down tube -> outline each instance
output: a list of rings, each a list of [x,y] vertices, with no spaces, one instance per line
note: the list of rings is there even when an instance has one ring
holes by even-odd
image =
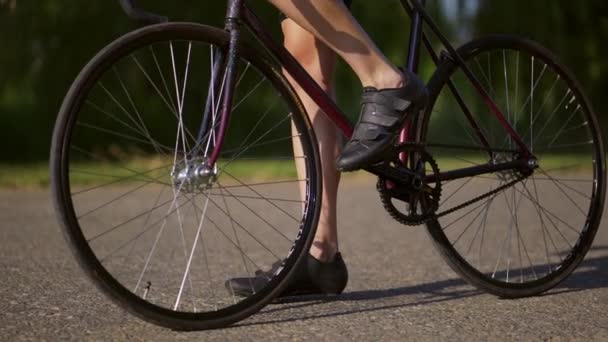
[[[331,98],[321,88],[303,68],[297,61],[282,45],[278,44],[268,32],[264,30],[262,24],[255,14],[244,4],[242,15],[243,20],[257,38],[278,60],[283,67],[315,102],[344,135],[346,138],[350,139],[353,133],[353,127]]]

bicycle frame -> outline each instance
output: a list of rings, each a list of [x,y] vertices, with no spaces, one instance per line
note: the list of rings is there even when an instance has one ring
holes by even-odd
[[[410,37],[406,67],[414,73],[419,67],[420,47],[423,43],[434,63],[439,66],[442,62],[423,30],[425,23],[447,50],[447,57],[458,65],[507,133],[519,148],[520,159],[503,163],[493,163],[492,158],[492,149],[487,139],[453,83],[447,85],[461,108],[479,141],[490,153],[490,163],[441,173],[437,176],[427,176],[427,182],[444,181],[518,168],[523,169],[532,168],[536,165],[534,156],[518,134],[509,123],[503,114],[456,50],[442,34],[439,29],[425,9],[426,0],[400,0],[401,5],[411,19]],[[209,166],[213,166],[219,157],[232,106],[239,41],[243,23],[269,53],[276,58],[283,68],[312,99],[347,138],[352,136],[353,128],[345,115],[290,53],[270,35],[256,15],[247,5],[245,0],[227,0],[227,11],[225,21],[225,29],[230,33],[230,41],[227,51],[224,55],[226,68],[224,95],[221,107],[219,129],[213,151],[207,162]],[[403,183],[411,180],[408,174],[386,165],[379,164],[366,168],[368,172],[392,181]],[[137,9],[131,0],[120,0],[123,7],[132,18],[148,23],[152,21],[163,22],[165,18]],[[400,142],[411,141],[411,124],[406,124],[400,136]],[[408,156],[402,153],[401,160],[405,162]]]

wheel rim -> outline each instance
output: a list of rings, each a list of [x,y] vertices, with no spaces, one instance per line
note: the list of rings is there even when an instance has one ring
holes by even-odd
[[[208,87],[220,49],[199,41],[187,33],[185,38],[152,43],[145,39],[123,44],[121,53],[107,59],[91,71],[71,103],[74,113],[66,118],[67,134],[62,138],[62,149],[59,193],[71,240],[76,243],[90,273],[101,273],[104,289],[139,302],[150,309],[182,318],[220,318],[237,313],[266,298],[292,267],[309,236],[318,212],[316,201],[318,186],[314,154],[306,120],[291,114],[299,112],[283,84],[276,91],[277,77],[268,78],[253,64],[240,59],[233,111],[224,146],[216,169],[196,170],[213,150],[220,102],[224,94],[215,87]],[[231,278],[253,276],[258,269],[267,270],[274,262],[287,258],[285,268],[263,290],[246,300],[235,296],[224,288],[224,281]],[[204,144],[195,144],[207,94],[214,94],[209,128],[202,133]],[[204,171],[215,173],[217,178],[200,176]],[[294,156],[293,147],[296,141],[301,145]],[[295,162],[301,164],[303,172],[297,173]]]
[[[466,63],[538,159],[539,167],[532,175],[504,191],[440,219],[434,223],[436,232],[449,254],[459,260],[459,264],[486,282],[500,288],[525,289],[554,284],[582,259],[594,236],[601,210],[603,179],[603,150],[595,122],[585,99],[569,76],[546,54],[533,47],[503,41],[496,44],[472,46],[465,55]],[[487,151],[468,149],[482,146],[447,88],[438,93],[436,104],[425,132],[430,153],[439,160],[439,167],[445,171],[486,163],[490,158]],[[517,178],[517,174],[509,172],[472,177],[443,184],[442,204],[439,212],[496,188]],[[493,154],[497,161],[509,161],[518,158],[507,151],[514,150],[516,145],[505,134],[489,111],[485,109],[475,116],[493,148],[506,151]],[[471,86],[466,83],[462,71],[452,69],[452,78],[470,108],[483,108]],[[447,138],[449,147],[432,146],[438,143],[446,143],[445,127],[452,127],[453,136]]]

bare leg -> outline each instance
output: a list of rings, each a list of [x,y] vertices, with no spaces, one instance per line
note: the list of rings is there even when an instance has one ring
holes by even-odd
[[[364,86],[371,86],[380,89],[402,87],[406,83],[401,72],[384,56],[367,34],[361,27],[341,0],[268,0],[300,26],[310,32],[344,59],[358,76]]]
[[[330,261],[338,250],[337,219],[336,211],[337,193],[340,176],[334,166],[334,161],[340,152],[339,135],[336,128],[321,111],[319,107],[312,100],[294,81],[290,80],[303,103],[308,113],[314,128],[319,144],[323,177],[323,190],[322,205],[319,222],[313,245],[309,253],[320,261]],[[285,40],[285,46],[290,52],[324,90],[329,93],[333,93],[333,76],[336,60],[336,55],[331,49],[293,21],[287,18],[282,24]],[[296,163],[300,180],[305,175],[303,163]],[[300,143],[294,139],[294,149],[295,155],[302,155]]]

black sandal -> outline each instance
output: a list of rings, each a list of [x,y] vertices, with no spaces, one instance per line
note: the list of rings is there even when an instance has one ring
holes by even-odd
[[[340,253],[337,253],[332,261],[324,263],[309,255],[306,260],[297,266],[296,272],[290,283],[287,287],[278,297],[300,296],[309,295],[333,295],[342,293],[348,281],[348,271]],[[231,294],[244,297],[250,296],[260,290],[267,284],[281,264],[280,261],[272,265],[270,271],[263,271],[259,270],[255,272],[256,276],[249,278],[236,278],[230,279],[225,282],[225,286]]]
[[[353,135],[336,162],[336,166],[339,171],[346,172],[361,169],[381,161],[393,143],[394,139],[399,132],[410,113],[417,113],[425,107],[428,97],[428,92],[423,82],[412,72],[404,71],[407,81],[407,86],[400,88],[377,89],[370,87],[364,89],[361,102],[361,114]]]

